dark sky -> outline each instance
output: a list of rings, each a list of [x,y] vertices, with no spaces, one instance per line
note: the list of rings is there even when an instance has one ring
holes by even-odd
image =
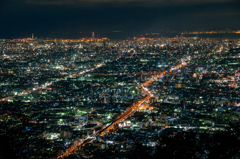
[[[50,32],[65,32],[69,34],[80,33],[89,33],[92,31],[100,35],[106,32],[118,31],[122,31],[130,33],[136,32],[140,32],[148,30],[156,31],[168,29],[171,30],[197,30],[201,29],[206,30],[225,29],[227,28],[235,30],[240,29],[240,0],[0,0],[0,38],[3,37],[7,38],[11,37],[28,36],[32,32],[40,36]]]

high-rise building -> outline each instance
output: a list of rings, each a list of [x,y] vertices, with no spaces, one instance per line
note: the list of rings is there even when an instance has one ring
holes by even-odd
[[[32,33],[32,39],[34,39],[34,33]]]
[[[94,32],[92,32],[92,37],[94,40]]]

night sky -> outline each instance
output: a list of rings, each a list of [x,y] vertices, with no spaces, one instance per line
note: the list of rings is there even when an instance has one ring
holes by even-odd
[[[85,36],[86,33],[91,36],[90,32],[94,31],[96,35],[102,36],[106,33],[110,33],[114,31],[122,31],[134,36],[134,33],[142,32],[150,30],[154,32],[165,30],[189,31],[198,30],[204,30],[229,29],[236,30],[240,29],[240,0],[0,0],[0,38],[21,37],[30,37],[32,32],[37,36],[44,36],[50,33],[52,34],[68,36],[81,34]]]

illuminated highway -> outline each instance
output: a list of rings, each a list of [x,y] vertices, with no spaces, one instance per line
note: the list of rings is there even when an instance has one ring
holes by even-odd
[[[102,136],[108,132],[112,129],[114,129],[114,126],[120,122],[124,121],[126,119],[134,113],[141,105],[143,103],[153,96],[148,90],[147,88],[144,88],[148,85],[157,79],[161,77],[166,74],[166,70],[165,72],[160,73],[158,76],[154,77],[148,81],[141,85],[141,87],[145,90],[148,95],[148,96],[143,99],[136,104],[131,107],[123,113],[109,126],[103,130],[100,134],[100,136]],[[184,64],[185,65],[187,64],[184,62],[181,64],[177,65],[177,66],[170,69],[170,73],[173,69],[174,70],[181,68]]]
[[[142,86],[141,86],[146,92],[149,95],[143,99],[136,104],[131,107],[123,113],[109,126],[102,131],[100,131],[100,137],[101,136],[102,136],[106,133],[110,131],[108,130],[114,129],[114,125],[115,125],[120,122],[121,122],[127,118],[134,113],[134,111],[138,109],[140,105],[146,101],[151,97],[152,97],[152,95],[148,90],[148,89]],[[69,155],[69,153],[75,152],[76,151],[78,146],[82,146],[87,139],[89,139],[89,137],[85,138],[83,142],[80,143],[80,141],[77,145],[77,146],[72,147],[69,149],[63,154],[56,158],[58,158],[59,159]],[[150,80],[151,82],[148,81],[148,84],[165,74],[165,72],[161,73],[156,77],[155,77]],[[97,133],[91,135],[91,137],[94,136],[96,136],[99,132],[95,132]],[[145,85],[147,82],[144,84]]]
[[[167,71],[165,71],[158,74],[158,75],[152,78],[148,81],[141,85],[141,88],[145,90],[145,92],[149,95],[143,99],[136,104],[132,106],[124,112],[119,116],[118,116],[116,120],[115,120],[108,126],[102,130],[99,131],[94,134],[93,133],[90,137],[94,137],[98,135],[102,136],[110,131],[115,129],[115,125],[123,121],[133,114],[141,105],[153,96],[147,88],[144,88],[148,85],[152,83],[152,82],[166,74]],[[75,146],[73,146],[67,150],[65,150],[67,151],[56,158],[59,159],[63,158],[71,153],[75,152],[76,151],[78,146],[83,146],[86,142],[89,137],[88,137],[84,139],[83,142],[77,142],[79,143]],[[174,70],[181,68],[181,67],[186,65],[185,60],[182,60],[182,64],[177,65],[177,66],[170,69],[169,71],[170,73],[173,69]],[[149,73],[147,74],[151,74],[153,73]],[[93,138],[91,141],[94,140]]]

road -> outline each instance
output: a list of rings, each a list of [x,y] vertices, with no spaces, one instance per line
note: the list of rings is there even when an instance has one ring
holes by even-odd
[[[141,86],[146,92],[149,95],[143,99],[136,104],[132,106],[124,112],[110,125],[102,131],[101,130],[100,136],[102,136],[108,132],[112,129],[114,129],[114,126],[120,122],[121,122],[126,119],[134,113],[139,107],[143,103],[153,96],[148,90],[145,86],[151,83],[158,78],[164,75],[167,72],[163,72],[161,73],[157,76],[146,82]]]
[[[148,95],[148,96],[143,99],[136,104],[132,106],[123,113],[113,122],[112,123],[112,124],[107,127],[102,131],[101,130],[100,136],[102,136],[108,132],[112,129],[114,130],[115,125],[123,121],[133,114],[141,105],[143,103],[153,96],[147,88],[144,88],[148,85],[157,79],[161,77],[166,74],[166,71],[165,71],[161,73],[155,77],[152,78],[148,81],[141,85],[141,86],[145,91]],[[175,70],[181,68],[181,67],[186,65],[185,61],[184,63],[183,61],[182,64],[177,65],[177,66],[170,69],[169,71]]]
[[[148,95],[148,96],[143,99],[136,104],[132,106],[120,115],[118,116],[116,120],[115,120],[108,126],[102,130],[91,135],[90,137],[93,137],[98,135],[102,136],[110,131],[111,129],[114,130],[115,128],[114,126],[119,123],[123,121],[133,114],[143,103],[153,96],[149,90],[145,87],[157,79],[161,77],[166,74],[167,71],[165,71],[158,74],[158,75],[152,78],[148,81],[141,85],[141,89],[142,87]],[[83,146],[89,138],[88,136],[87,139],[86,137],[82,143],[79,142],[77,145],[70,148],[64,153],[57,157],[57,159],[59,159],[63,158],[71,153],[75,152],[76,151],[78,146]],[[186,65],[185,61],[184,63],[183,61],[182,64],[177,65],[177,66],[172,68],[169,70],[170,72],[173,70],[179,69],[181,67]],[[94,140],[93,138],[92,140]]]

